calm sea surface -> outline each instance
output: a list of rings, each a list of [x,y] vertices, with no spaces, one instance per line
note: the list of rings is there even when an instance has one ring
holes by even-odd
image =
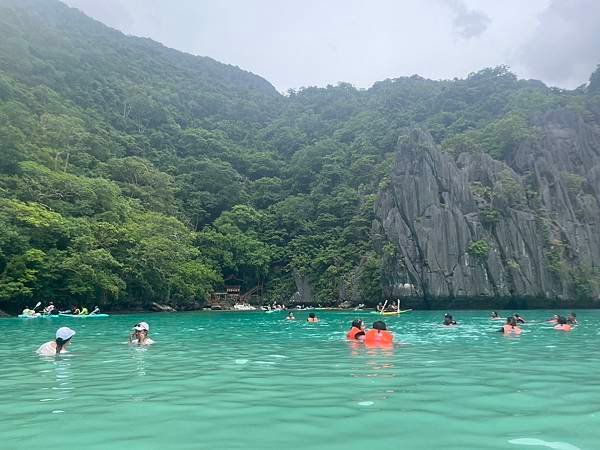
[[[341,449],[552,449],[567,450],[600,449],[600,311],[581,310],[577,313],[580,323],[571,333],[559,332],[544,322],[554,311],[523,311],[523,316],[529,321],[520,337],[506,337],[496,331],[502,323],[488,320],[486,312],[452,312],[461,326],[446,329],[440,325],[443,312],[415,312],[386,320],[398,342],[392,350],[370,349],[344,341],[352,318],[359,316],[371,323],[378,315],[317,311],[321,323],[306,324],[307,312],[296,312],[297,322],[286,322],[284,313],[206,313],[126,315],[92,319],[0,319],[0,449]],[[77,331],[67,356],[43,358],[34,353],[41,343],[52,339],[56,328],[67,325]],[[147,320],[155,345],[146,349],[128,347],[126,342],[129,329],[139,320]]]

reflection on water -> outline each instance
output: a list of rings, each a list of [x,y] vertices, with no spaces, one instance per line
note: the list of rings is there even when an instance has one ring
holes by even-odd
[[[505,338],[485,312],[454,313],[460,325],[450,328],[440,326],[442,313],[426,312],[386,318],[387,327],[396,333],[396,343],[390,348],[369,348],[358,342],[347,342],[344,337],[355,314],[319,312],[319,324],[306,324],[300,311],[296,322],[285,321],[285,313],[210,313],[111,317],[82,323],[0,321],[5,338],[16,345],[0,347],[0,399],[2,448],[164,449],[168,448],[273,449],[317,448],[353,450],[367,447],[424,449],[443,448],[468,449],[500,449],[531,445],[570,449],[596,449],[596,431],[600,417],[600,386],[595,375],[600,369],[600,362],[588,356],[596,353],[599,311],[581,311],[582,323],[571,333],[558,333],[542,321],[552,313],[532,312],[527,316],[540,322],[525,324],[522,336]],[[62,325],[71,325],[77,332],[68,355],[40,359],[33,351]],[[133,322],[147,320],[157,343],[150,347],[130,347],[124,342]],[[69,432],[47,433],[49,429]]]

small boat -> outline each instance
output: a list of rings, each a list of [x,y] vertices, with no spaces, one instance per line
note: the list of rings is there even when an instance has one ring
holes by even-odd
[[[379,311],[372,311],[371,314],[383,315],[387,316],[398,315],[405,313],[407,313],[413,311],[412,309],[406,309],[408,310],[392,311],[381,312]]]
[[[25,319],[29,319],[48,318],[54,318],[59,316],[55,314],[45,314],[37,313],[33,315],[26,315],[22,314],[18,315],[18,318]]]
[[[393,311],[380,313],[380,314],[385,315],[399,315],[405,313],[411,312],[413,310],[411,309],[406,309],[408,310]]]
[[[94,314],[77,315],[65,313],[66,314],[60,313],[59,317],[79,318],[104,318],[109,317],[109,314],[100,313]]]

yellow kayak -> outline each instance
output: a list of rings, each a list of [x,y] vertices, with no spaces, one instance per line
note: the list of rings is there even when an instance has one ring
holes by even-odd
[[[378,312],[376,311],[372,312],[373,314],[386,315],[398,315],[403,313],[407,313],[411,311],[412,311],[412,309],[409,309],[405,310],[396,311],[386,312]]]

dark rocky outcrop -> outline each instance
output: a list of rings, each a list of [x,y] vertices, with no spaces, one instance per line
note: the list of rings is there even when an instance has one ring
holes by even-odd
[[[168,305],[158,304],[160,303],[153,302],[151,305],[151,309],[156,312],[176,312],[176,309]]]
[[[388,185],[380,191],[373,228],[377,248],[383,258],[384,294],[387,298],[404,298],[403,305],[416,307],[497,305],[518,306],[600,306],[600,134],[573,112],[562,110],[546,114],[535,122],[539,135],[516,148],[506,164],[483,153],[453,156],[438,149],[427,132],[414,130],[400,140],[395,163]]]

